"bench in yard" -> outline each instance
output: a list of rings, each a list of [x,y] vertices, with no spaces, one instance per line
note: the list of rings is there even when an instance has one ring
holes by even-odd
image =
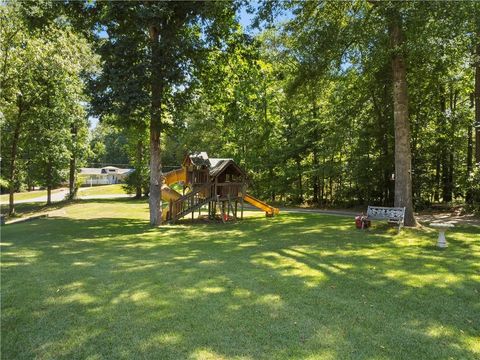
[[[405,207],[388,207],[368,206],[367,213],[367,220],[387,220],[389,223],[398,225],[398,232],[404,224],[405,212]]]

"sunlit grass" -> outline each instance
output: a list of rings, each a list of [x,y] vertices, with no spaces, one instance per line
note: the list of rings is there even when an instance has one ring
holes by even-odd
[[[243,222],[223,224],[184,221],[154,229],[148,226],[148,206],[146,200],[119,200],[80,201],[56,208],[51,218],[2,227],[2,323],[2,358],[9,359],[122,359],[449,359],[476,359],[480,357],[480,228],[460,226],[448,233],[449,249],[439,251],[435,246],[437,231],[424,229],[396,231],[381,223],[367,231],[355,230],[352,219],[314,214],[285,214],[267,219],[259,212],[248,212]]]
[[[126,194],[122,186],[122,184],[114,184],[110,185],[104,185],[89,187],[81,187],[78,194],[79,196],[83,196],[106,195],[113,195]]]

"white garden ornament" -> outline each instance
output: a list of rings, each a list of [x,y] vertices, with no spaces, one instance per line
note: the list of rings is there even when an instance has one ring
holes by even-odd
[[[445,231],[446,231],[450,228],[454,228],[454,225],[450,223],[431,223],[430,226],[434,228],[438,229],[439,233],[437,244],[438,248],[444,248],[448,247],[445,235]]]

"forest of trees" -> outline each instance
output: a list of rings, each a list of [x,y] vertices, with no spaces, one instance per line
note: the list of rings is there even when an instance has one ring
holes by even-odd
[[[6,2],[0,6],[1,188],[11,194],[10,208],[13,213],[13,192],[39,185],[49,189],[69,180],[71,197],[75,196],[77,169],[85,163],[128,163],[138,169],[135,181],[150,197],[150,222],[157,225],[161,220],[160,190],[162,165],[179,165],[187,152],[206,151],[213,157],[232,157],[248,171],[253,194],[272,202],[334,207],[349,207],[369,204],[407,206],[408,224],[415,224],[412,209],[421,210],[438,203],[465,204],[468,211],[480,210],[480,4],[476,2],[263,1],[248,9],[254,22],[248,32],[241,26],[239,13],[248,3],[233,1],[210,2]],[[99,117],[101,126],[92,132],[88,127],[88,115]]]

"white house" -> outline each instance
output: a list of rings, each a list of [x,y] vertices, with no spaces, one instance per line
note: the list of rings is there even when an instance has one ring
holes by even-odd
[[[100,185],[115,184],[124,182],[127,176],[135,170],[133,169],[124,169],[111,166],[108,166],[100,168],[80,168],[80,172],[79,174],[82,179],[84,179],[84,185]]]

